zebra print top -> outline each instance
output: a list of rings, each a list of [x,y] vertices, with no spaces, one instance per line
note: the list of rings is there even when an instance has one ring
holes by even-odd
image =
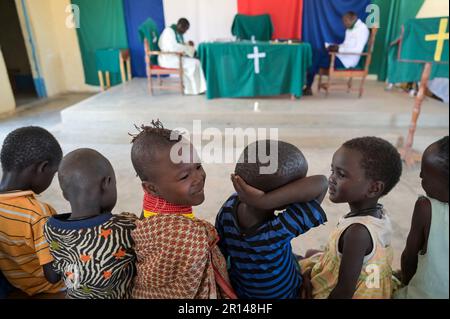
[[[60,274],[67,287],[67,297],[78,299],[124,299],[132,297],[133,279],[136,274],[134,244],[130,233],[135,227],[136,215],[125,213],[118,215],[107,213],[85,220],[73,221],[68,220],[69,214],[56,215],[50,218],[44,228],[44,234],[50,246],[50,252],[54,258],[53,267]]]

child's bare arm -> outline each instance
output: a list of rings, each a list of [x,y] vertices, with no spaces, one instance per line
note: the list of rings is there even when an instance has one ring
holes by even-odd
[[[303,280],[302,284],[300,288],[300,295],[301,299],[313,299],[313,294],[312,296],[313,288],[311,281],[311,269],[308,269],[302,276]]]
[[[252,206],[262,209],[276,209],[293,203],[306,202],[317,200],[320,204],[328,190],[328,182],[326,177],[322,175],[307,177],[294,181],[271,192],[266,193],[249,185],[240,177],[236,175],[232,175],[231,179],[234,187],[239,196],[240,200]]]
[[[53,284],[54,284],[58,283],[61,279],[61,275],[59,274],[54,270],[52,262],[51,262],[42,266],[43,268],[44,275],[47,281]]]
[[[401,280],[403,284],[407,285],[416,272],[418,260],[418,255],[423,248],[426,240],[426,234],[430,228],[431,220],[431,203],[427,198],[423,197],[416,201],[412,219],[411,228],[407,240],[406,246],[401,257]]]
[[[351,299],[353,296],[356,289],[357,282],[360,275],[364,259],[365,256],[372,246],[371,237],[366,227],[360,224],[355,224],[348,227],[344,234],[342,236],[341,241],[343,239],[341,264],[340,265],[338,282],[336,286],[330,294],[328,299]]]

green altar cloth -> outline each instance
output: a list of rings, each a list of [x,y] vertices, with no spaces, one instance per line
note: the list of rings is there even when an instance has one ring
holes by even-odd
[[[237,14],[234,19],[232,26],[232,34],[241,40],[252,40],[252,36],[254,36],[256,41],[267,41],[271,40],[274,30],[270,15],[266,14],[262,15],[245,15]]]
[[[204,43],[200,44],[197,52],[203,68],[207,84],[207,90],[206,94],[208,99],[223,97],[239,97],[272,96],[284,94],[291,94],[298,97],[302,96],[302,91],[306,78],[306,73],[312,62],[312,51],[310,45],[305,43],[295,44],[281,44],[265,42],[255,42],[246,41],[242,42],[220,43]]]
[[[446,32],[448,35],[448,22],[442,21],[449,17],[443,17],[441,18],[412,19],[407,22],[404,27],[404,31],[400,38],[389,50],[388,78],[388,82],[392,83],[411,82],[418,82],[420,81],[425,63],[429,62],[433,63],[431,71],[430,80],[436,78],[449,78],[449,68],[448,64],[449,58],[449,51],[448,40],[442,40],[440,46],[437,37],[440,32],[444,38]]]

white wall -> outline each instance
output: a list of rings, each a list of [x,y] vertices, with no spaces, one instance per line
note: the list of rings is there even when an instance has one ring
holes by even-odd
[[[47,91],[49,97],[69,91],[96,91],[98,88],[84,84],[84,73],[82,65],[81,55],[76,33],[76,29],[67,28],[65,23],[68,13],[65,12],[66,6],[70,4],[70,0],[25,0],[35,46],[37,58],[40,66],[41,75],[44,79]],[[26,44],[30,62],[34,76],[37,76],[31,52],[31,47],[28,41],[28,35],[21,0],[16,0],[16,4],[22,29]]]
[[[426,0],[423,5],[417,16],[417,18],[427,18],[434,17],[449,16],[449,4],[448,0]]]
[[[15,110],[15,102],[7,71],[2,52],[0,47],[0,115],[9,113]]]
[[[76,29],[66,28],[66,20],[69,14],[65,12],[66,7],[70,4],[70,0],[51,0],[51,5],[53,24],[55,31],[55,35],[58,43],[59,53],[63,67],[65,83],[65,89],[68,91],[99,91],[98,87],[87,85],[84,82],[84,72],[82,62],[81,53],[76,32]]]
[[[182,1],[178,0],[163,0],[164,12],[166,26],[176,23],[180,17],[184,17],[188,19],[191,24],[190,28],[184,36],[186,41],[191,40],[197,45],[201,42],[210,41],[218,39],[227,39],[232,38],[231,28],[234,17],[237,12],[237,0],[186,0]]]

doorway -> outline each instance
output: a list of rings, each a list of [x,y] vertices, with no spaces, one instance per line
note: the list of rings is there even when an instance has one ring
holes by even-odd
[[[13,0],[0,0],[0,31],[0,47],[3,53],[8,75],[16,102],[16,107],[33,102],[39,98],[35,87],[28,55],[23,35],[20,24],[15,1]]]

